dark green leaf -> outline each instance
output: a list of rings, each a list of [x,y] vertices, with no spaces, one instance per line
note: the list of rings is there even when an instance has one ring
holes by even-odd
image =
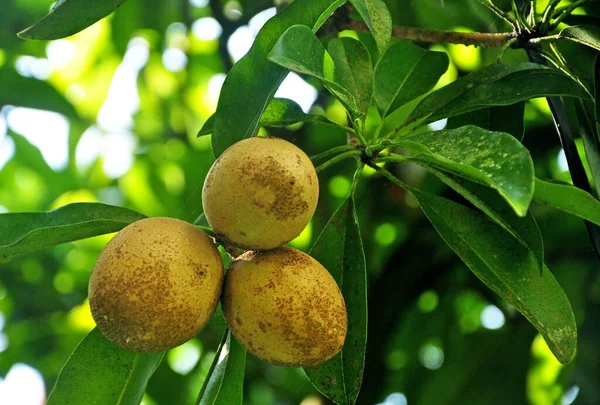
[[[577,42],[600,51],[600,28],[596,26],[588,25],[582,25],[576,26],[568,27],[562,30],[559,34],[559,38],[562,38]]]
[[[318,366],[305,368],[306,374],[317,389],[337,404],[354,404],[360,390],[364,366],[367,328],[366,265],[355,207],[353,199],[349,198],[333,215],[315,243],[310,254],[328,269],[340,287],[344,297],[348,313],[348,330],[345,342],[341,352],[328,361]]]
[[[86,336],[75,350],[61,371],[55,386],[49,397],[47,405],[89,404],[102,405],[138,405],[142,398],[147,382],[162,359],[163,353],[138,353],[129,351],[115,345],[106,339],[98,330],[94,329]]]
[[[410,158],[416,162],[430,165],[495,189],[510,205],[519,216],[525,216],[532,198],[534,190],[534,173],[533,162],[527,149],[511,135],[500,132],[493,132],[474,126],[467,126],[455,129],[424,133],[403,137],[394,144],[404,147],[414,154]]]
[[[432,89],[443,73],[447,70],[449,61],[448,56],[442,52],[427,51],[407,41],[399,41],[387,49],[376,65],[374,77],[375,99],[378,109],[383,117],[410,101]]]
[[[281,66],[299,73],[306,74],[318,78],[330,92],[334,95],[352,112],[360,113],[356,99],[349,89],[344,88],[340,83],[335,81],[340,75],[335,72],[337,68],[331,56],[325,49],[323,45],[310,28],[304,25],[294,25],[284,33],[268,55],[269,60]]]
[[[27,39],[44,40],[52,40],[70,36],[90,26],[111,13],[124,4],[126,0],[105,0],[101,1],[93,0],[59,0],[49,14],[34,24],[18,34],[21,38]]]
[[[445,173],[431,167],[427,169],[430,171],[479,209],[519,241],[524,246],[528,248],[534,255],[541,271],[544,263],[544,247],[541,233],[533,215],[528,211],[526,216],[522,218],[518,217],[502,199],[498,194],[488,187],[483,186],[460,177]]]
[[[468,125],[473,125],[493,131],[509,133],[522,142],[524,134],[524,114],[525,102],[520,102],[512,105],[488,108],[463,114],[449,118],[446,127],[448,129],[452,129]]]
[[[273,98],[265,110],[260,120],[260,126],[283,127],[302,122],[309,122],[339,127],[339,125],[331,121],[322,115],[316,114],[305,114],[300,106],[295,102],[291,100],[282,98]],[[198,134],[198,137],[211,134],[213,129],[214,115],[212,115],[207,120]]]
[[[370,106],[373,93],[373,69],[369,53],[363,44],[359,41],[352,38],[343,37],[345,38],[333,38],[328,45],[328,50],[335,65],[335,72],[334,81],[347,90],[355,101],[356,108],[359,115],[365,115]]]
[[[231,70],[227,76],[221,91],[214,123],[214,131],[212,139],[213,152],[217,158],[223,151],[236,142],[252,136],[257,128],[261,115],[288,72],[286,69],[271,62],[266,58],[268,54],[287,28],[295,24],[304,24],[316,31],[335,9],[345,2],[342,0],[298,0],[293,2],[265,24],[259,33],[249,51]]]
[[[445,241],[461,258],[481,281],[521,312],[536,328],[545,339],[556,358],[562,363],[568,363],[573,356],[577,343],[577,329],[574,316],[569,302],[564,292],[550,271],[544,266],[541,276],[534,255],[514,238],[484,215],[446,199],[428,193],[413,191],[423,211]]]
[[[446,118],[493,106],[502,106],[509,105],[532,98],[547,96],[569,96],[583,98],[589,97],[584,88],[569,77],[557,70],[531,63],[516,63],[512,64],[498,64],[492,65],[463,77],[432,93],[423,99],[408,118],[407,124],[422,124]]]
[[[593,223],[600,226],[600,202],[589,193],[576,187],[566,184],[548,182],[535,178],[535,192],[533,197],[536,202],[550,206]]]
[[[129,209],[98,203],[73,203],[52,211],[33,213],[10,213],[0,214],[0,259],[6,259],[14,256],[31,252],[54,245],[118,231],[129,224],[146,217]]]
[[[23,77],[14,70],[8,66],[3,66],[0,71],[0,108],[5,105],[13,105],[19,107],[25,107],[45,110],[57,112],[71,118],[75,118],[79,116],[74,108],[56,89],[46,82],[32,78]]]
[[[208,380],[203,388],[197,403],[200,405],[241,405],[243,400],[243,384],[245,371],[246,351],[237,341],[232,335],[230,331],[226,332],[226,340],[221,344],[214,360],[217,362],[211,373],[207,377]]]
[[[392,20],[389,9],[383,0],[350,0],[350,2],[359,13],[369,28],[377,45],[379,52],[382,53],[390,41],[392,32]]]
[[[197,137],[199,137],[212,134],[213,130],[214,120],[215,115],[213,114],[207,119],[200,130],[197,135]]]

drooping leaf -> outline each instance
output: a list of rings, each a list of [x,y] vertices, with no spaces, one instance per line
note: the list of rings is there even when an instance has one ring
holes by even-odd
[[[523,140],[524,132],[524,116],[525,102],[521,102],[507,106],[492,107],[455,116],[448,119],[446,128],[451,129],[458,128],[467,125],[474,125],[491,131],[504,132],[512,135],[521,142]]]
[[[339,125],[331,121],[323,115],[315,114],[308,114],[304,113],[301,107],[293,100],[282,98],[273,98],[262,115],[260,121],[260,126],[285,127],[294,124],[304,122],[308,122],[339,127]],[[197,136],[199,137],[211,134],[213,129],[214,114],[207,119]]]
[[[73,203],[51,211],[34,213],[10,213],[0,214],[0,260],[27,253],[51,246],[118,231],[129,224],[145,218],[142,214],[120,207],[97,203]]]
[[[467,126],[459,128],[418,134],[404,137],[394,143],[405,148],[412,153],[411,159],[417,163],[429,165],[441,170],[449,172],[495,189],[509,204],[520,217],[525,216],[532,198],[534,190],[534,171],[532,159],[528,151],[517,139],[506,133],[489,131],[475,126]]]
[[[600,202],[589,193],[576,187],[567,184],[547,182],[536,178],[535,183],[534,201],[550,206],[593,223],[600,226]]]
[[[590,25],[581,25],[575,26],[568,27],[562,30],[558,35],[559,38],[562,38],[579,43],[600,51],[600,28],[596,26]]]
[[[443,73],[447,70],[449,62],[448,56],[442,52],[428,51],[408,41],[403,40],[391,45],[380,58],[375,68],[374,79],[374,89],[375,100],[382,117],[386,116],[401,106],[432,89]]]
[[[197,400],[197,405],[241,405],[243,400],[243,384],[245,371],[246,351],[233,336],[229,330],[226,330],[225,339],[222,341],[213,361],[215,366],[211,370]]]
[[[523,314],[543,336],[554,355],[562,363],[568,363],[573,356],[577,343],[577,328],[571,306],[564,292],[548,268],[544,267],[541,275],[534,255],[514,238],[484,215],[447,199],[430,194],[413,190],[422,210],[448,245],[456,252],[478,278]]]
[[[61,371],[46,405],[86,404],[105,405],[139,405],[149,379],[160,362],[164,353],[138,353],[129,351],[115,345],[109,341],[95,328],[86,336],[72,354]]]
[[[310,28],[304,25],[294,25],[285,31],[268,56],[269,60],[281,66],[299,73],[310,75],[319,79],[328,90],[339,99],[341,103],[345,105],[348,110],[355,113],[360,116],[360,109],[358,105],[357,100],[350,90],[343,87],[340,83],[335,81],[335,77],[340,77],[335,71],[334,61],[323,45]]]
[[[348,330],[345,342],[341,352],[328,361],[318,366],[305,368],[305,372],[315,387],[331,400],[340,405],[349,405],[354,404],[360,390],[365,358],[367,323],[366,266],[354,201],[350,197],[333,215],[315,243],[310,254],[328,269],[340,287],[344,297],[348,313]]]
[[[386,4],[383,0],[350,0],[351,4],[359,13],[369,28],[375,40],[378,49],[381,54],[384,51],[391,38],[392,30],[392,20],[390,12]]]
[[[589,97],[584,88],[568,76],[557,70],[532,63],[513,63],[492,65],[463,77],[430,94],[422,100],[409,117],[406,123],[412,125],[423,124],[493,106],[502,106],[509,105],[532,98],[547,96],[567,96],[583,98]]]
[[[126,0],[105,0],[101,1],[93,0],[59,0],[47,16],[44,17],[33,25],[22,31],[18,34],[21,38],[39,40],[52,40],[70,36],[90,26],[96,22],[110,14],[126,2]]]
[[[526,216],[522,218],[517,216],[514,212],[499,195],[490,188],[433,168],[428,166],[428,169],[445,183],[482,211],[497,224],[503,228],[533,253],[541,271],[544,263],[544,249],[542,235],[535,219],[529,210]]]
[[[62,114],[70,118],[77,118],[78,114],[72,105],[53,87],[47,82],[33,78],[24,77],[19,74],[13,69],[7,65],[0,69],[0,108],[6,105],[10,105],[52,111]]]
[[[228,74],[221,90],[214,123],[214,130],[212,140],[213,151],[216,157],[234,143],[253,135],[257,128],[261,115],[289,70],[270,62],[267,58],[268,54],[287,28],[295,24],[304,24],[316,31],[337,7],[343,4],[345,0],[298,0],[293,2],[265,24],[256,38],[250,50],[241,60],[237,62]]]
[[[339,84],[348,91],[355,101],[357,112],[361,115],[366,114],[371,104],[373,93],[373,69],[369,53],[363,44],[359,41],[352,38],[345,37],[343,38],[333,38],[328,45],[328,50],[335,65],[334,81]]]

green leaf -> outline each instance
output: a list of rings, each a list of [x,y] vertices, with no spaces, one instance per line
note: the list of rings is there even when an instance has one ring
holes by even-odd
[[[589,97],[584,88],[560,71],[532,63],[515,63],[513,64],[498,64],[492,65],[463,77],[432,93],[422,100],[409,117],[406,123],[415,125],[423,124],[493,106],[502,106],[514,104],[532,98],[547,96],[567,96],[583,98]]]
[[[0,259],[5,259],[55,245],[104,234],[116,232],[131,223],[146,218],[142,214],[120,207],[97,203],[73,203],[51,211],[34,213],[10,213],[0,214]]]
[[[381,54],[384,51],[391,38],[392,30],[392,20],[390,12],[386,4],[383,0],[350,0],[351,4],[359,13],[369,28],[375,40],[378,49]]]
[[[312,248],[310,254],[328,269],[340,287],[344,297],[348,313],[348,330],[345,342],[341,352],[328,361],[318,366],[305,368],[305,372],[315,387],[331,400],[338,404],[354,404],[360,391],[364,366],[367,331],[366,265],[354,200],[350,197],[332,216]]]
[[[515,104],[507,106],[492,107],[455,116],[448,119],[446,128],[451,129],[458,128],[467,125],[474,125],[491,131],[504,132],[512,135],[521,142],[524,135],[524,116],[525,102],[520,102]]]
[[[243,385],[245,369],[246,351],[233,336],[229,330],[226,330],[225,339],[221,344],[215,356],[214,362],[214,368],[212,367],[198,399],[197,404],[202,405],[241,405],[243,400]]]
[[[558,37],[579,43],[600,51],[600,28],[596,26],[588,25],[581,25],[579,26],[574,26],[568,27],[562,30],[558,35]]]
[[[339,127],[339,125],[331,121],[323,115],[315,114],[305,114],[300,106],[295,102],[289,99],[281,98],[273,98],[265,110],[260,120],[260,126],[285,127],[294,124],[304,122],[308,122]],[[206,121],[197,136],[199,137],[211,134],[213,130],[214,115],[212,115]]]
[[[342,102],[350,112],[355,112],[360,116],[360,109],[357,104],[357,100],[351,92],[333,79],[341,76],[335,72],[336,67],[332,58],[323,45],[310,28],[304,25],[294,25],[284,33],[268,55],[269,60],[281,66],[294,71],[298,73],[305,74],[315,77],[321,81],[328,90]]]
[[[534,190],[534,171],[533,162],[528,150],[517,140],[512,136],[506,133],[489,131],[475,126],[467,126],[454,129],[424,133],[404,137],[394,143],[412,152],[411,160],[421,164],[431,165],[435,168],[443,170],[495,189],[509,204],[517,214],[522,217],[526,215]]]
[[[0,69],[0,104],[0,108],[5,105],[13,105],[19,107],[23,107],[39,109],[57,112],[71,118],[77,118],[78,115],[75,109],[56,89],[46,82],[32,78],[23,77],[7,65]]]
[[[451,174],[447,174],[431,167],[426,168],[434,174],[450,187],[460,194],[494,221],[514,237],[524,246],[530,250],[536,259],[541,272],[544,262],[544,249],[542,236],[536,221],[532,214],[528,211],[526,216],[522,218],[518,217],[514,212],[498,194],[488,187],[486,187]]]
[[[442,52],[427,51],[405,40],[397,42],[388,48],[380,58],[375,68],[374,78],[375,100],[382,117],[386,116],[401,106],[432,89],[443,73],[447,70],[449,62],[448,56]]]
[[[260,124],[262,126],[283,127],[302,122],[309,122],[335,126],[339,128],[339,125],[331,121],[322,115],[314,114],[305,114],[300,106],[296,102],[289,99],[281,98],[273,98],[261,117]]]
[[[252,136],[257,129],[261,115],[289,70],[270,62],[267,58],[268,54],[287,28],[295,24],[304,24],[316,31],[335,9],[345,2],[342,0],[296,0],[267,22],[260,31],[248,53],[231,69],[226,78],[221,91],[214,122],[214,130],[212,140],[213,151],[216,157],[235,142]]]
[[[576,187],[566,184],[548,182],[535,178],[535,192],[533,197],[535,201],[542,204],[551,206],[555,208],[593,223],[600,226],[600,202],[589,193]]]
[[[523,314],[543,336],[554,355],[562,363],[568,363],[573,356],[577,343],[577,330],[574,315],[566,295],[550,271],[544,266],[541,276],[534,255],[514,238],[494,223],[486,216],[447,199],[426,193],[413,190],[422,210],[448,245],[455,251],[480,280]]]
[[[328,50],[335,65],[335,72],[334,81],[339,84],[350,93],[351,97],[355,100],[355,104],[359,115],[365,115],[370,107],[373,94],[373,68],[371,63],[370,54],[362,43],[356,39],[344,37],[331,39],[328,45]]]
[[[115,345],[109,341],[95,328],[85,337],[69,358],[60,373],[46,405],[84,404],[107,405],[138,405],[142,398],[147,382],[160,362],[164,353],[138,353],[129,351]]]
[[[18,36],[25,39],[46,40],[52,40],[70,36],[90,26],[111,13],[124,4],[126,0],[105,0],[101,1],[93,0],[59,0],[48,15],[44,17],[33,25],[20,32]]]

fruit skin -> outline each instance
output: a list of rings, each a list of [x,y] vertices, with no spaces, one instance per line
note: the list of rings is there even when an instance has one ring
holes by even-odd
[[[217,238],[227,245],[234,245],[246,250],[265,250],[272,249],[291,240],[300,234],[312,217],[317,206],[319,191],[318,178],[311,161],[303,151],[293,144],[282,139],[270,137],[254,137],[240,141],[225,150],[212,166],[204,183],[202,200],[205,215]]]
[[[319,364],[333,357],[343,346],[347,330],[347,313],[343,297],[333,277],[319,262],[303,252],[288,247],[280,247],[274,250],[263,252],[247,252],[236,259],[230,266],[225,278],[222,306],[227,323],[233,335],[247,350],[264,361],[280,366],[303,367]]]
[[[140,220],[124,228],[109,242],[96,261],[89,282],[89,298],[92,315],[100,331],[112,342],[131,351],[148,352],[159,352],[180,345],[195,336],[206,324],[215,311],[222,288],[223,278],[223,266],[221,257],[212,240],[201,230],[186,222],[171,218],[156,217]]]

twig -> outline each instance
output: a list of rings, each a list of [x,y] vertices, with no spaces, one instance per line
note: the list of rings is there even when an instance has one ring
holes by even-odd
[[[550,32],[557,28],[564,19],[570,15],[577,8],[588,2],[590,0],[580,0],[575,2],[570,5],[559,8],[557,8],[553,14],[555,20],[551,22],[549,30]]]
[[[433,30],[409,27],[394,26],[392,30],[392,36],[399,38],[408,39],[432,43],[448,43],[470,45],[482,47],[499,48],[503,47],[508,41],[515,37],[515,33],[468,33],[449,31]],[[352,20],[347,23],[342,25],[342,29],[348,29],[360,31],[369,31],[368,27],[364,22]]]

